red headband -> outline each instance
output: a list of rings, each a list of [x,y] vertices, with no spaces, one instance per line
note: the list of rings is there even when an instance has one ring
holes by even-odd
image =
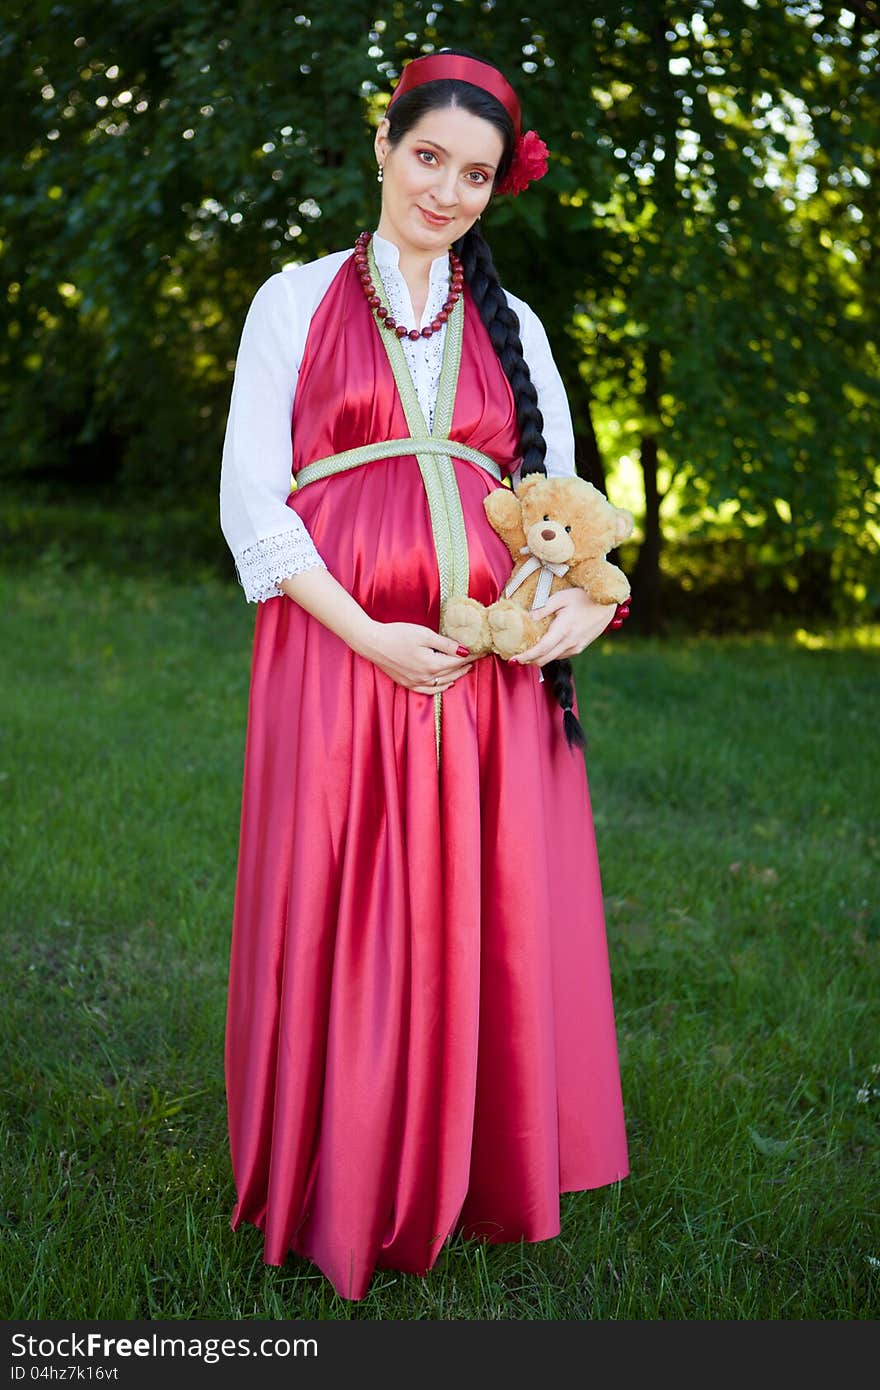
[[[458,55],[433,54],[412,60],[405,66],[400,79],[389,102],[389,108],[398,97],[420,85],[442,79],[455,79],[471,83],[492,95],[502,104],[512,120],[517,138],[521,135],[521,111],[518,99],[512,87],[498,70],[488,64],[478,60]]]
[[[515,140],[511,165],[505,178],[495,189],[496,194],[518,194],[532,182],[544,176],[548,168],[548,149],[535,131],[522,132],[521,111],[518,99],[512,87],[496,68],[479,60],[459,55],[440,53],[414,59],[406,65],[388,104],[388,110],[400,96],[423,84],[444,79],[454,79],[468,82],[495,97],[506,110],[514,126]]]

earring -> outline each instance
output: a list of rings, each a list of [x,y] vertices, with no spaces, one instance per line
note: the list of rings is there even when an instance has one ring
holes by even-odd
[[[377,170],[377,175],[376,177],[379,184],[383,184],[383,167],[380,163]]]

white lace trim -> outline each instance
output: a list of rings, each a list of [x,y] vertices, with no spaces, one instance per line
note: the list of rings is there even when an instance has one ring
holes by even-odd
[[[242,550],[235,558],[236,574],[249,602],[259,602],[282,595],[275,582],[315,567],[328,568],[314,545],[304,525],[300,523],[301,529],[291,529],[262,539]]]
[[[416,341],[405,338],[401,340],[404,352],[428,428],[432,429],[441,373],[446,324],[430,338]],[[400,323],[410,326],[414,323],[414,312],[407,285],[398,267],[384,259],[377,250],[377,258],[387,293],[391,315]],[[448,294],[449,284],[448,272],[440,269],[438,273],[432,270],[428,297],[419,327],[428,325],[440,310]]]

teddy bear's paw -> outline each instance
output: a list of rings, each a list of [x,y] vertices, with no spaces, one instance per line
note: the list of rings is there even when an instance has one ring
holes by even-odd
[[[467,647],[472,655],[481,655],[489,652],[493,647],[484,606],[472,598],[466,596],[448,600],[441,615],[440,632]]]
[[[623,603],[630,596],[630,583],[620,568],[605,561],[598,561],[590,575],[587,587],[590,596],[597,604]]]
[[[487,611],[488,624],[492,635],[493,648],[501,657],[509,657],[526,650],[531,643],[528,639],[529,620],[526,613],[510,600],[501,599],[490,607]]]

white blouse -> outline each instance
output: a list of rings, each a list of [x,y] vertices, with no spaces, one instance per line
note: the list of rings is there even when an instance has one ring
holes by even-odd
[[[285,504],[292,487],[291,419],[298,377],[311,319],[343,262],[354,252],[352,248],[273,274],[257,289],[246,315],[237,356],[223,450],[220,481],[220,523],[247,600],[257,602],[280,596],[278,581],[310,568],[326,567],[297,511]],[[506,298],[518,317],[523,348],[544,422],[547,473],[557,476],[575,473],[573,428],[566,393],[541,322],[528,305],[505,290]],[[436,402],[446,325],[428,340],[401,340],[421,405],[430,429]],[[400,269],[398,246],[375,233],[372,244],[394,318],[411,325],[415,318],[409,291]],[[448,257],[445,253],[431,264],[428,297],[419,327],[434,319],[448,293]],[[510,479],[515,487],[519,480],[519,468]]]

